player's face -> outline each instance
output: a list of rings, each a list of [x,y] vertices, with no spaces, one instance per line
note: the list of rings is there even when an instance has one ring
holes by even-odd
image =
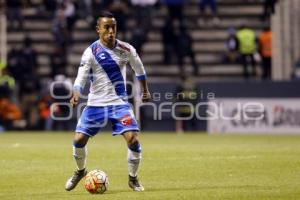
[[[111,18],[103,17],[98,22],[97,27],[97,31],[101,40],[108,44],[112,44],[115,42],[116,36],[116,22],[115,18]]]

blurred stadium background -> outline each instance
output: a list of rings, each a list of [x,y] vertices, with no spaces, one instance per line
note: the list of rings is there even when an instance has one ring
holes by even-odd
[[[71,151],[72,132],[76,126],[78,112],[69,108],[65,103],[69,101],[70,89],[76,76],[82,53],[89,44],[98,38],[94,28],[96,18],[101,10],[109,10],[115,14],[118,22],[118,38],[131,43],[137,50],[145,66],[153,101],[140,107],[137,90],[128,85],[128,92],[133,94],[130,102],[137,107],[136,112],[142,131],[150,132],[141,136],[146,151],[141,172],[146,188],[150,192],[138,197],[144,199],[299,199],[299,163],[300,97],[300,0],[123,0],[0,0],[0,134],[0,192],[1,199],[41,199],[45,194],[51,199],[66,199],[71,197],[62,190],[64,181],[73,169]],[[133,199],[137,197],[127,192],[125,166],[119,162],[126,154],[107,150],[121,142],[105,135],[95,138],[91,145],[90,166],[107,169],[115,185],[106,198]],[[71,196],[76,199],[86,198],[82,187]],[[135,82],[133,72],[128,68],[128,80]],[[164,163],[164,167],[155,165],[152,160]],[[16,185],[22,185],[19,191],[22,195],[14,191]],[[52,178],[48,179],[35,178],[44,176]],[[104,154],[96,156],[96,151]],[[56,152],[48,150],[54,147]],[[184,132],[188,134],[171,134]],[[233,133],[247,136],[231,135]],[[110,130],[109,125],[104,130]],[[54,120],[60,118],[68,120]]]

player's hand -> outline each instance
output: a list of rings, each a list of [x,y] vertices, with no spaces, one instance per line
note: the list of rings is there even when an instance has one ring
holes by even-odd
[[[80,96],[80,92],[78,91],[73,91],[73,94],[71,100],[70,98],[70,103],[72,107],[75,107],[78,103]]]
[[[142,94],[141,98],[143,103],[148,102],[151,100],[151,95],[149,91],[143,91]]]

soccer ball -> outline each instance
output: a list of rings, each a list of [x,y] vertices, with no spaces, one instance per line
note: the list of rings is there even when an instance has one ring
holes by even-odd
[[[106,173],[100,170],[96,169],[91,171],[86,175],[85,180],[85,188],[89,193],[94,194],[102,194],[107,190],[109,182],[108,181],[108,177]]]

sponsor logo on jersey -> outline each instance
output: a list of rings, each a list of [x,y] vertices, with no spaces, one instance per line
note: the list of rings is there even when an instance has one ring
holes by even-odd
[[[101,57],[99,58],[103,60],[106,59],[105,53],[101,53],[99,57]]]

